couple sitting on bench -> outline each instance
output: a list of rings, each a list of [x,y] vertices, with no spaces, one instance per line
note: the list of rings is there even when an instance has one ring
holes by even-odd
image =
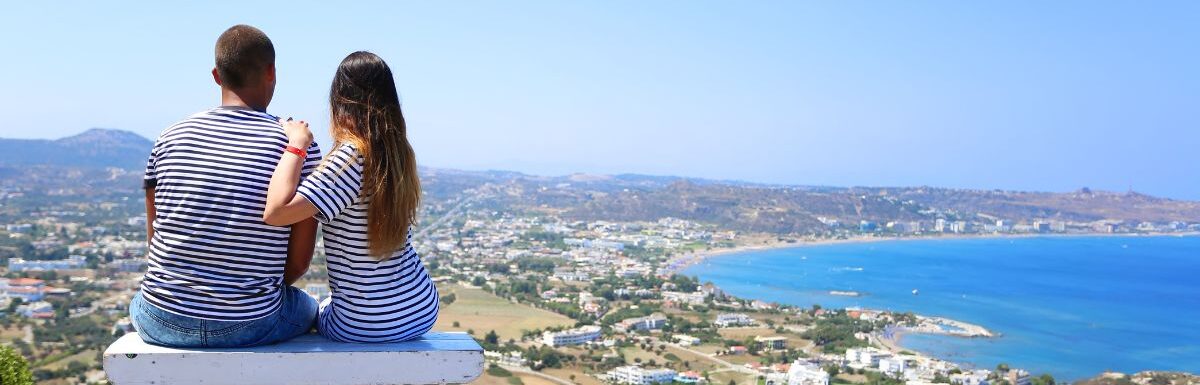
[[[145,171],[149,268],[130,306],[131,319],[144,342],[171,347],[244,347],[278,343],[309,332],[315,326],[320,334],[334,341],[371,343],[396,342],[417,338],[431,329],[438,313],[438,293],[410,243],[410,230],[421,195],[414,153],[409,143],[392,72],[381,58],[365,51],[349,54],[336,70],[330,92],[332,151],[323,157],[306,123],[266,114],[276,83],[274,46],[265,34],[254,27],[237,25],[224,32],[217,41],[213,77],[221,89],[222,106],[196,114],[164,130],[155,142]],[[322,223],[331,297],[320,304],[292,284],[305,274],[314,251],[318,222]]]

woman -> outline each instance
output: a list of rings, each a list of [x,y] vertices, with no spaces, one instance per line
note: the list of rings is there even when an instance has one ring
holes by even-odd
[[[435,287],[410,243],[409,228],[415,219],[420,197],[420,187],[414,153],[407,139],[405,124],[391,71],[382,59],[370,52],[355,52],[344,58],[336,72],[330,91],[331,117],[331,136],[336,144],[320,168],[301,181],[300,174],[304,153],[298,150],[312,141],[312,135],[304,121],[282,121],[289,141],[270,182],[264,215],[264,222],[274,225],[288,225],[315,216],[323,225],[331,298],[321,304],[317,324],[319,333],[333,340],[347,342],[396,342],[415,338],[430,330],[436,319],[439,299]]]

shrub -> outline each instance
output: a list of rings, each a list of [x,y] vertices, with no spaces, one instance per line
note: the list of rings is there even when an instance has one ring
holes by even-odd
[[[33,385],[33,375],[30,371],[28,362],[25,358],[18,354],[11,347],[0,347],[0,385]]]

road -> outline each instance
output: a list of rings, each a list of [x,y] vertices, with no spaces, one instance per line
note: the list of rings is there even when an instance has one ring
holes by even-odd
[[[530,375],[538,377],[563,385],[575,385],[574,383],[566,379],[564,379],[528,369],[505,366],[505,368],[511,372]]]
[[[446,212],[446,214],[438,218],[428,225],[421,228],[413,235],[414,238],[421,239],[427,233],[456,217],[461,214],[461,210],[469,204],[479,200],[485,197],[484,193],[474,196],[463,198],[457,205]]]

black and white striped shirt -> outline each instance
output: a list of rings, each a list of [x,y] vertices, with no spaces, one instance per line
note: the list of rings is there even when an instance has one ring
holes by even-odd
[[[326,164],[301,182],[297,192],[318,208],[317,218],[322,224],[323,241],[327,257],[331,298],[322,308],[317,324],[322,334],[332,339],[345,342],[395,342],[416,338],[431,329],[437,317],[439,297],[434,285],[411,244],[411,236],[403,249],[381,262],[368,254],[367,213],[369,197],[362,197],[362,158],[354,147],[348,144],[341,146],[327,156]]]
[[[156,141],[148,161],[145,176],[145,187],[154,189],[154,234],[149,247],[149,267],[140,287],[146,301],[168,312],[209,320],[234,321],[257,319],[270,314],[280,305],[282,283],[288,246],[289,228],[267,225],[262,219],[269,182],[288,140],[276,117],[263,112],[234,107],[219,107],[194,115],[164,130]],[[310,174],[321,162],[320,150],[315,143],[309,147],[302,174]]]

